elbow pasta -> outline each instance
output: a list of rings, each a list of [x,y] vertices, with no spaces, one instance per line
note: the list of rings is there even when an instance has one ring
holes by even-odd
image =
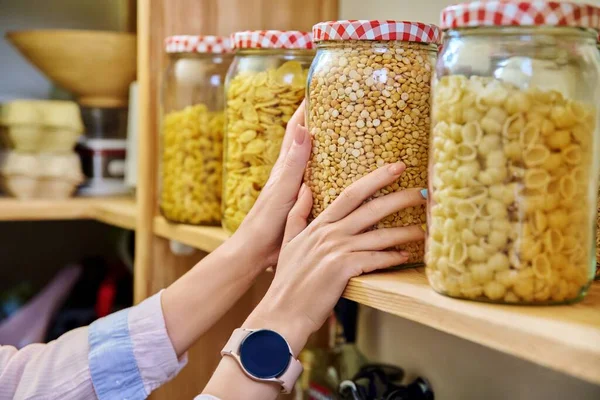
[[[518,303],[553,303],[578,300],[590,282],[591,220],[589,184],[594,181],[591,143],[596,127],[596,112],[592,106],[568,99],[556,91],[545,92],[534,88],[524,90],[491,78],[455,76],[441,77],[434,89],[432,144],[432,188],[426,259],[428,277],[433,289],[451,296],[497,302]],[[600,232],[596,240],[600,248]]]
[[[254,72],[249,71],[241,72],[232,79],[227,88],[227,122],[225,148],[225,170],[223,186],[223,228],[230,233],[234,233],[254,204],[266,182],[279,154],[287,123],[304,98],[306,77],[308,72],[299,61],[287,61],[277,68],[270,68],[266,71]]]
[[[397,181],[377,192],[374,197],[409,188],[425,188],[427,184],[430,120],[430,78],[433,70],[434,46],[422,43],[355,41],[323,50],[323,55],[315,65],[309,84],[308,127],[313,139],[313,150],[304,179],[313,192],[312,218],[316,217],[332,203],[351,183],[372,171],[389,163],[403,161],[407,168]],[[424,224],[426,220],[425,206],[408,208],[384,218],[374,229]],[[424,242],[405,243],[401,248],[410,253],[407,265],[423,262]],[[473,160],[476,154],[475,146],[463,145],[464,149],[457,147],[440,150]],[[473,142],[478,140],[478,132],[464,132]],[[461,171],[466,180],[473,175],[472,169],[466,168]],[[458,138],[462,137],[463,131],[459,129],[450,133]],[[452,179],[442,175],[442,179]]]
[[[162,136],[162,184],[160,194],[160,208],[164,217],[174,222],[208,225],[219,225],[221,218],[222,143],[223,138],[224,120],[224,112],[210,112],[205,104],[199,104],[169,113],[163,119]]]

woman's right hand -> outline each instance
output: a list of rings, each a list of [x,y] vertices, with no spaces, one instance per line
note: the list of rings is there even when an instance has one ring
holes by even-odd
[[[350,279],[363,273],[402,264],[408,260],[408,252],[387,249],[410,242],[424,239],[424,232],[419,225],[375,230],[368,230],[383,218],[402,209],[424,204],[425,200],[420,189],[409,189],[383,196],[365,203],[378,190],[394,182],[406,168],[403,163],[395,163],[378,169],[352,184],[323,212],[307,226],[307,221],[312,205],[312,195],[310,189],[303,185],[295,205],[289,213],[282,247],[274,280],[266,295],[245,323],[243,327],[257,329],[262,328],[275,330],[287,339],[295,355],[303,348],[310,334],[319,329],[330,314]]]

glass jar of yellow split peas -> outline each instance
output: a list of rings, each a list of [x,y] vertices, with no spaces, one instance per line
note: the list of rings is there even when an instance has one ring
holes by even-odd
[[[237,229],[253,205],[266,182],[278,156],[287,123],[304,98],[307,73],[314,54],[311,34],[297,31],[271,31],[240,31],[233,35],[235,58],[227,76],[226,91],[227,102],[226,109],[227,118],[224,163],[223,202],[223,215],[222,224],[225,230],[232,233]]]
[[[596,47],[596,29],[600,28],[600,9],[587,5],[563,2],[484,1],[452,6],[442,11],[442,27],[445,31],[445,42],[437,64],[433,90],[430,171],[430,192],[428,208],[427,275],[434,290],[449,296],[483,301],[526,304],[553,304],[577,301],[585,295],[595,272],[595,233],[599,159],[597,153],[599,141],[598,108],[600,104],[600,57]]]
[[[441,32],[437,26],[415,22],[354,20],[321,22],[313,27],[313,37],[318,49],[309,74],[307,107],[308,111],[308,127],[313,140],[313,149],[304,180],[313,192],[312,218],[316,217],[334,201],[348,185],[375,169],[401,160],[408,166],[398,181],[380,190],[374,197],[409,188],[425,188],[427,184],[430,120],[431,83]],[[386,228],[413,225],[424,226],[426,218],[424,205],[405,209],[381,220],[374,228]],[[405,244],[402,249],[410,253],[406,266],[423,265],[424,241]]]
[[[173,36],[166,39],[166,51],[168,55],[168,65],[164,77],[162,90],[161,137],[160,210],[164,217],[173,222],[206,225],[219,225],[221,221],[221,213],[223,133],[225,124],[224,107],[224,83],[227,70],[233,58],[230,39],[226,37],[208,36]]]

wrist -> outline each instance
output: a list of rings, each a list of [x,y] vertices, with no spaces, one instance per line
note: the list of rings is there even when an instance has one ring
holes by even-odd
[[[282,335],[289,345],[292,351],[292,355],[297,358],[299,354],[306,344],[309,337],[312,333],[311,327],[304,322],[301,318],[296,318],[283,312],[269,302],[266,295],[263,300],[250,315],[243,324],[241,328],[250,329],[267,329],[272,330]]]
[[[233,251],[239,259],[243,260],[257,273],[262,272],[277,263],[278,249],[274,249],[270,244],[269,236],[268,232],[263,232],[264,227],[257,226],[254,222],[255,218],[251,218],[247,221],[245,221],[229,240],[233,242]]]
[[[244,275],[249,275],[254,279],[261,273],[268,268],[269,265],[265,265],[265,258],[261,249],[253,245],[257,239],[252,240],[250,235],[244,230],[238,229],[227,241],[214,252],[224,259],[226,259],[232,267],[237,268]]]

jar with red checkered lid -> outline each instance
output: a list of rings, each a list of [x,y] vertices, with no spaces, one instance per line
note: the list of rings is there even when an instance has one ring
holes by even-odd
[[[316,218],[324,210],[353,182],[377,168],[399,161],[406,163],[406,170],[397,181],[379,191],[374,197],[402,190],[410,190],[417,193],[427,185],[427,163],[429,143],[431,82],[438,46],[441,41],[441,30],[436,26],[418,22],[363,20],[345,20],[318,23],[313,28],[314,39],[317,46],[317,53],[309,74],[307,114],[308,127],[313,139],[313,150],[304,179],[313,192],[312,218]],[[423,263],[424,249],[424,230],[426,215],[425,206],[416,206],[395,213],[380,221],[373,229],[406,227],[406,236],[411,239],[399,248],[410,253],[406,266],[414,266]]]
[[[161,212],[165,218],[173,222],[201,225],[219,225],[221,220],[222,167],[223,139],[225,115],[224,83],[227,71],[233,58],[232,46],[229,37],[209,36],[170,36],[165,41],[165,48],[168,58],[166,70],[163,77],[161,97],[161,131],[160,144],[161,162],[160,166],[159,203]]]
[[[433,90],[426,271],[430,283],[436,291],[454,297],[491,302],[519,304],[558,304],[581,300],[586,293],[595,272],[595,234],[599,161],[600,56],[596,47],[597,31],[600,27],[600,8],[571,2],[494,0],[452,5],[441,12],[441,26],[445,33],[444,45],[436,66]]]
[[[227,102],[226,111],[227,116],[223,194],[223,210],[222,227],[231,234],[237,229],[253,205],[266,182],[279,154],[287,123],[304,98],[308,69],[314,56],[312,35],[308,32],[267,30],[237,32],[232,35],[235,57],[227,76],[226,91]]]

